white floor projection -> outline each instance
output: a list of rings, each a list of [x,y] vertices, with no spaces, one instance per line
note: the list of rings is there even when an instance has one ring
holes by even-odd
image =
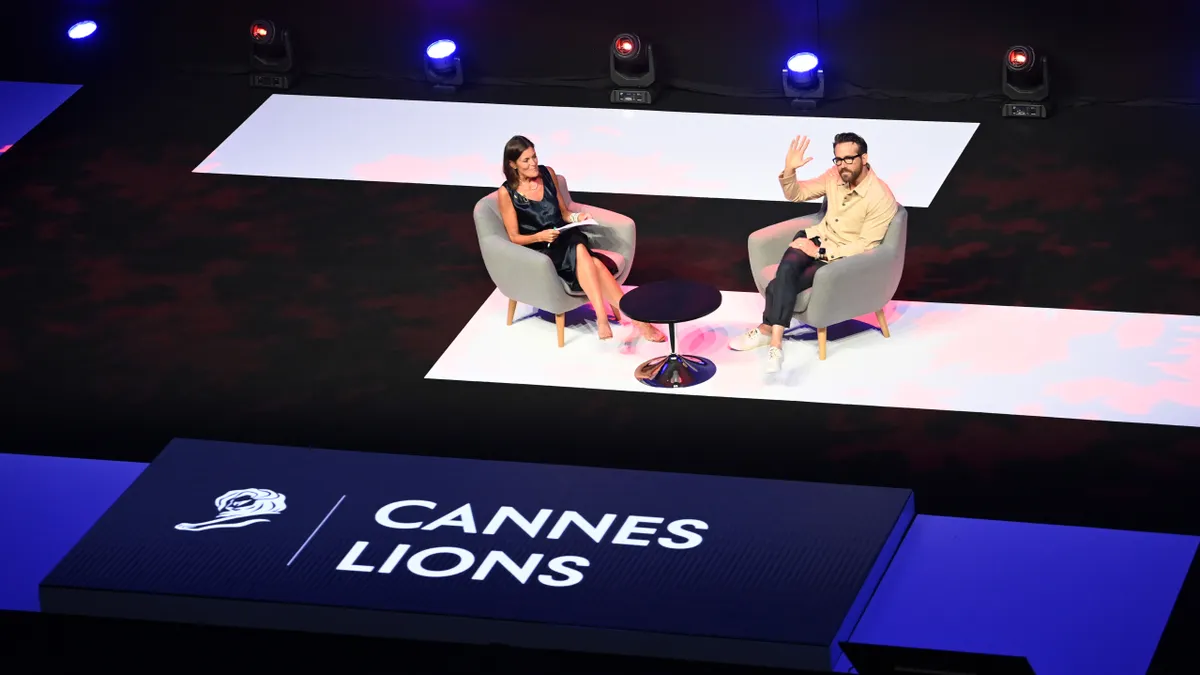
[[[448,102],[304,96],[276,94],[272,96],[193,171],[203,173],[318,179],[375,181],[496,188],[501,182],[502,147],[513,134],[527,135],[536,145],[541,162],[571,176],[573,189],[579,192],[782,201],[777,179],[789,141],[798,134],[812,137],[810,172],[815,176],[831,165],[833,135],[852,130],[867,139],[873,167],[890,184],[898,201],[910,207],[928,207],[977,128],[978,123],[688,113],[641,109],[548,107]]]
[[[640,341],[630,347],[619,344],[630,329],[618,327],[614,340],[599,342],[591,309],[582,308],[568,318],[566,346],[557,348],[554,319],[521,304],[513,326],[505,326],[507,301],[498,290],[492,294],[428,372],[426,378],[638,392],[961,411],[1200,427],[1200,317],[974,305],[894,302],[885,309],[891,336],[886,339],[874,328],[834,340],[847,330],[830,327],[827,360],[818,361],[814,332],[796,327],[785,345],[784,371],[771,376],[764,373],[765,350],[734,352],[727,349],[728,338],[758,323],[764,301],[757,293],[723,292],[723,306],[706,319],[678,326],[680,351],[712,359],[719,369],[711,381],[686,389],[663,390],[647,387],[634,379],[634,368],[644,360],[667,353],[667,346]],[[875,326],[873,315],[861,319]]]

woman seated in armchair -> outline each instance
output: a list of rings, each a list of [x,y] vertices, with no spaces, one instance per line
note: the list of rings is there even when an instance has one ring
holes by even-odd
[[[602,254],[592,251],[585,234],[578,227],[562,231],[557,230],[565,224],[588,219],[590,214],[569,211],[559,191],[554,170],[539,164],[534,145],[526,137],[518,135],[509,140],[505,147],[503,168],[506,181],[497,193],[499,209],[509,238],[513,243],[527,247],[549,257],[557,271],[573,292],[583,292],[595,310],[600,340],[611,339],[613,335],[604,303],[605,299],[620,314],[620,302],[624,292],[615,280],[616,264]],[[638,335],[654,342],[662,342],[666,337],[655,326],[634,321],[635,330],[626,341],[633,341]]]

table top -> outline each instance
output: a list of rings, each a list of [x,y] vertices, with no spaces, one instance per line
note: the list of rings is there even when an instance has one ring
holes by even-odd
[[[722,304],[722,296],[717,288],[704,283],[682,280],[671,280],[641,285],[628,292],[620,302],[620,307],[623,313],[633,320],[647,323],[670,324],[696,320],[714,312]]]

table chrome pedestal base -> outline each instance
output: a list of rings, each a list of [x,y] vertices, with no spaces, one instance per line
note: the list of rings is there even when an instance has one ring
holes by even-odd
[[[661,388],[678,388],[694,386],[707,381],[715,375],[717,366],[711,361],[702,357],[674,354],[653,358],[639,365],[635,370],[635,377],[645,385]]]

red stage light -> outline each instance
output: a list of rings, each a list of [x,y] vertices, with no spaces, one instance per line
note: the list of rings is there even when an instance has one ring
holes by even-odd
[[[616,47],[617,52],[622,55],[628,55],[633,52],[634,46],[632,40],[622,38],[624,39],[617,40]]]
[[[1023,49],[1011,49],[1008,54],[1008,63],[1015,68],[1019,68],[1024,66],[1028,63],[1029,56]]]
[[[275,26],[267,22],[255,22],[250,25],[250,38],[255,42],[267,44],[275,38]]]

